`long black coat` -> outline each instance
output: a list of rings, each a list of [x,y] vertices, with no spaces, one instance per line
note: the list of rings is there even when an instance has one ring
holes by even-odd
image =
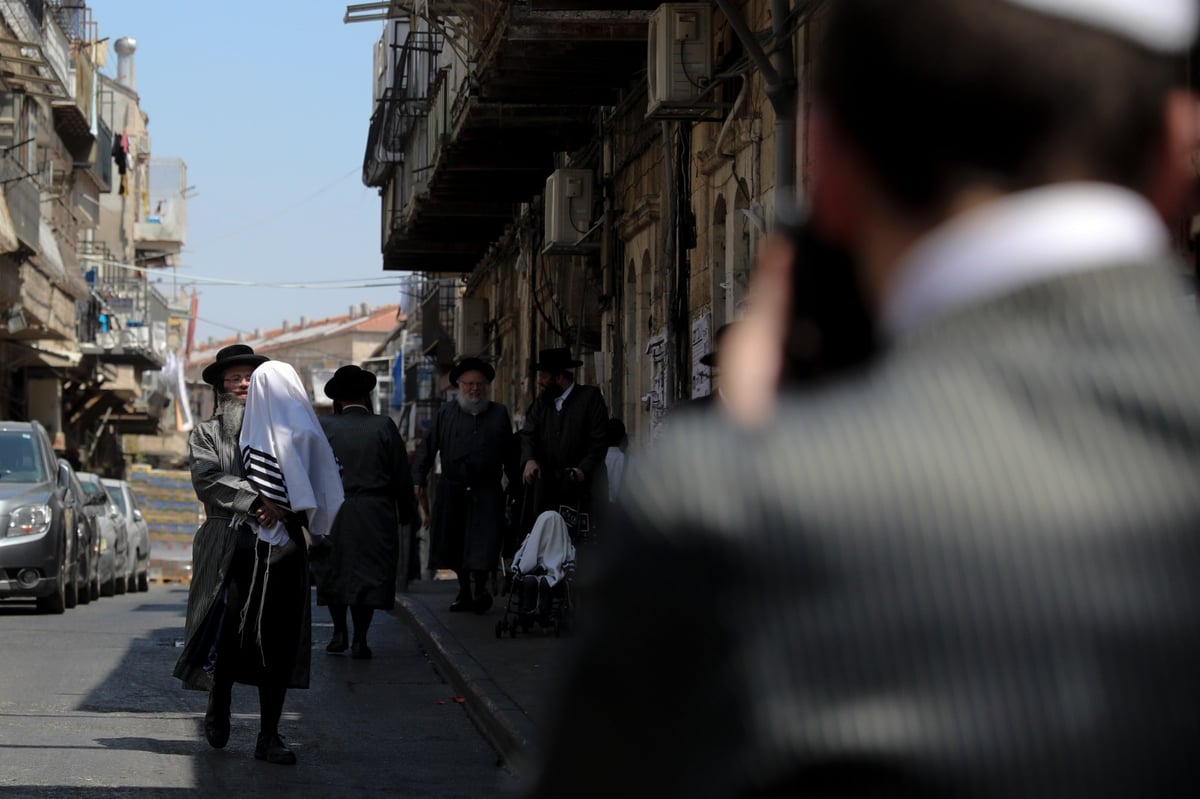
[[[516,485],[516,446],[509,412],[504,405],[492,402],[477,416],[462,410],[456,402],[448,402],[438,411],[413,469],[413,484],[424,486],[433,467],[436,456],[441,455],[442,471],[434,501],[431,533],[430,568],[463,571],[489,571],[497,566],[501,544],[508,525],[505,513],[505,493],[502,475],[507,471],[509,483]]]
[[[553,401],[545,402],[540,396],[532,405],[520,433],[521,465],[535,459],[539,465],[541,476],[535,487],[531,514],[527,513],[523,526],[528,527],[539,512],[546,510],[558,510],[563,503],[586,513],[598,483],[604,472],[607,447],[606,426],[609,416],[603,395],[597,387],[574,384],[560,411],[555,410]],[[564,479],[563,472],[570,468],[580,468],[586,475],[582,484]]]
[[[349,407],[339,415],[320,417],[320,423],[341,466],[345,500],[336,517],[328,539],[329,549],[317,548],[313,554],[313,568],[318,584],[318,604],[362,605],[380,609],[391,609],[394,605],[400,538],[399,525],[413,522],[416,512],[415,501],[409,480],[409,467],[405,442],[392,421],[360,407]]]

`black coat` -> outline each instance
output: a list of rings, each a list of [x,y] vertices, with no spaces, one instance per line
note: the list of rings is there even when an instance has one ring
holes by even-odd
[[[431,526],[430,568],[460,571],[490,571],[498,565],[501,544],[508,525],[505,513],[505,490],[502,476],[507,472],[509,484],[517,484],[515,439],[509,412],[504,405],[492,402],[479,414],[473,415],[462,410],[456,402],[447,402],[439,409],[413,468],[413,484],[425,486],[437,456],[441,455],[441,475],[435,492]]]
[[[560,411],[555,410],[553,401],[546,402],[540,397],[532,404],[520,434],[522,466],[530,460],[537,460],[542,475],[535,489],[534,513],[549,509],[556,510],[563,504],[585,512],[591,504],[593,494],[605,468],[604,463],[607,449],[606,426],[609,416],[603,395],[597,387],[574,384]],[[582,484],[564,478],[565,470],[579,467],[586,477]]]
[[[409,466],[405,443],[395,425],[388,417],[373,414],[365,408],[351,406],[339,415],[321,417],[320,421],[341,467],[345,497],[328,538],[328,548],[318,547],[313,552],[313,570],[317,577],[319,604],[363,605],[381,609],[393,608],[399,555],[399,525],[410,523],[416,518],[415,501],[409,479]]]

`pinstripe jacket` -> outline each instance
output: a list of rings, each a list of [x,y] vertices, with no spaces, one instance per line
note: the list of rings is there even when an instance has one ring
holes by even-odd
[[[1162,796],[1192,792],[1200,765],[1200,324],[1169,264],[1140,264],[1059,277],[956,312],[903,340],[866,373],[818,395],[790,400],[767,432],[714,429],[712,421],[683,419],[656,451],[638,460],[627,477],[622,536],[591,564],[581,557],[582,635],[531,793],[534,797],[959,796],[979,797]]]

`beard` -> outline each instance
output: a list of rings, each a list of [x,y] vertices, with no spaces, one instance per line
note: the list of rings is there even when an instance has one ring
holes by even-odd
[[[222,441],[231,446],[236,450],[240,448],[240,437],[245,411],[245,399],[229,393],[219,395],[217,403],[217,412],[220,425],[220,434]]]
[[[543,403],[550,404],[562,394],[564,390],[561,386],[556,383],[548,383],[542,390],[540,395]]]
[[[486,396],[482,396],[476,399],[472,399],[460,392],[457,396],[457,401],[460,409],[472,415],[478,415],[481,411],[485,409],[489,401]]]

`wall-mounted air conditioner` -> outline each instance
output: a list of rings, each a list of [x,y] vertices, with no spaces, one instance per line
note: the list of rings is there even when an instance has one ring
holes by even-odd
[[[487,299],[472,297],[460,297],[457,302],[455,317],[455,346],[458,357],[483,357],[487,346],[486,328],[487,320]]]
[[[647,116],[673,116],[670,111],[693,109],[712,79],[712,25],[711,8],[708,3],[668,3],[660,6],[652,13],[649,23],[647,56],[648,104]]]
[[[545,233],[544,250],[559,247],[571,247],[579,244],[588,232],[591,225],[593,179],[591,170],[581,169],[557,169],[547,180],[544,201]]]

